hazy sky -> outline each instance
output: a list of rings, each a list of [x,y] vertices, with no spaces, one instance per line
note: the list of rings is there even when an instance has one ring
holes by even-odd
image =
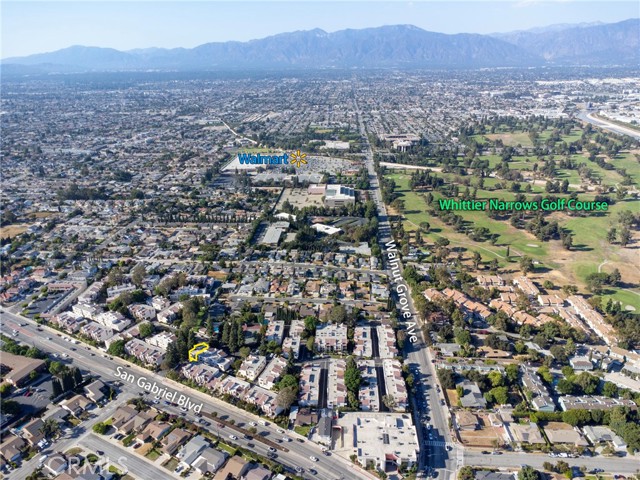
[[[235,40],[244,41],[284,32],[321,28],[329,32],[347,28],[360,28],[394,24],[410,24],[432,31],[447,33],[483,33],[502,32],[561,23],[612,22],[640,16],[638,0],[621,1],[558,0],[554,1],[523,0],[519,1],[352,1],[327,2],[311,1],[236,1],[232,2],[210,1],[177,2],[171,1],[74,1],[70,2],[48,1],[2,1],[0,5],[1,45],[0,54],[2,58],[52,51],[74,45],[109,47],[121,50],[152,47],[193,47],[207,42]]]

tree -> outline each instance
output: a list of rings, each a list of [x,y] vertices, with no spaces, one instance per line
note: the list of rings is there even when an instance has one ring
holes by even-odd
[[[507,380],[509,384],[514,384],[517,382],[519,374],[519,368],[518,364],[508,364],[505,368],[505,375]]]
[[[563,378],[559,380],[559,381],[556,388],[558,392],[564,395],[570,395],[573,393],[575,389],[574,384],[570,381],[564,378]]]
[[[345,306],[340,304],[333,306],[328,316],[328,320],[333,323],[340,324],[346,323],[348,316],[348,314]]]
[[[125,340],[117,340],[110,345],[107,351],[110,355],[119,356],[121,357],[125,355]]]
[[[447,369],[438,369],[437,373],[439,381],[444,389],[454,389],[456,385],[455,380],[455,374],[451,370]]]
[[[152,323],[148,322],[144,322],[138,325],[139,334],[140,333],[140,338],[145,338],[151,336],[154,332],[154,326]]]
[[[146,269],[142,263],[138,263],[131,271],[131,279],[133,284],[140,288],[142,287],[142,284],[146,275]]]
[[[458,480],[474,480],[475,478],[475,472],[473,468],[469,466],[462,466],[458,472]]]
[[[394,410],[396,407],[396,402],[393,396],[387,394],[382,397],[382,401],[385,406],[390,410]]]
[[[278,393],[276,399],[276,404],[286,410],[288,410],[291,406],[297,399],[298,387],[296,386],[292,386],[281,389]]]
[[[565,364],[566,363],[568,359],[567,355],[563,346],[559,345],[552,345],[550,348],[550,352],[551,354],[557,362],[561,364]]]
[[[583,372],[575,378],[574,383],[581,389],[584,394],[588,395],[592,395],[597,391],[599,384],[599,378],[586,372]]]
[[[172,369],[176,367],[180,362],[180,355],[176,343],[169,343],[166,353],[165,358],[163,362],[163,368],[168,369]]]
[[[526,274],[534,269],[534,266],[533,261],[530,257],[526,256],[522,256],[520,260],[520,268],[523,273]]]
[[[507,387],[501,386],[503,387],[498,387],[492,388],[489,392],[494,400],[495,403],[502,405],[508,404],[508,391]]]
[[[605,382],[603,387],[602,390],[602,394],[607,397],[612,398],[617,398],[618,396],[618,390],[619,392],[617,385],[611,382]]]
[[[539,472],[535,469],[527,465],[523,465],[517,476],[518,480],[540,480],[540,476]]]
[[[101,435],[107,434],[106,433],[109,428],[109,426],[102,422],[97,422],[93,427],[93,431]]]
[[[477,270],[482,258],[479,252],[475,251],[473,253],[473,258],[474,268]]]
[[[56,398],[63,393],[61,384],[60,380],[56,377],[53,377],[52,382],[52,398]]]
[[[44,420],[42,425],[39,431],[47,438],[54,438],[60,430],[60,425],[56,420],[52,418],[47,418],[49,419]]]
[[[357,396],[358,394],[361,382],[362,381],[361,374],[353,357],[348,357],[346,363],[345,373],[344,377],[347,390],[353,393]]]
[[[623,247],[627,245],[631,240],[631,233],[628,227],[624,227],[620,232],[619,238],[620,242],[620,243]]]
[[[456,328],[454,332],[456,342],[460,345],[466,345],[470,344],[471,340],[471,336],[469,331],[465,329],[461,328]]]
[[[617,231],[615,227],[613,227],[609,229],[607,233],[607,240],[609,243],[613,243],[616,241],[617,235]]]
[[[81,384],[82,384],[84,380],[81,372],[79,368],[75,367],[71,370],[71,374],[73,378],[76,387],[77,386]]]
[[[502,374],[500,372],[496,371],[491,371],[487,376],[491,382],[492,386],[495,387],[499,387],[504,385],[504,378]]]
[[[281,390],[285,388],[294,387],[298,387],[299,383],[297,379],[294,375],[289,374],[285,374],[276,385],[276,390]]]
[[[546,383],[551,384],[553,381],[553,374],[550,372],[548,367],[542,366],[537,371],[538,374]]]
[[[49,373],[53,375],[57,375],[62,371],[67,369],[67,367],[60,362],[56,361],[54,361],[49,364]]]

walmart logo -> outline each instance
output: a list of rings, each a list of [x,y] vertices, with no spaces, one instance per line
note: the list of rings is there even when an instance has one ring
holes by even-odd
[[[238,159],[241,165],[293,165],[298,168],[307,163],[306,157],[307,155],[298,150],[290,155],[286,153],[282,155],[270,155],[242,153],[238,153]]]

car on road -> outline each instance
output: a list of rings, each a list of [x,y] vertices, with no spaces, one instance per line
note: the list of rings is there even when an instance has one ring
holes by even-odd
[[[272,452],[268,452],[267,455],[268,458],[273,459],[277,458],[277,454],[276,454]]]
[[[255,446],[255,444],[251,442],[248,442],[247,445],[249,448],[254,448]]]
[[[481,454],[486,455],[490,454],[490,452],[488,451],[481,451]]]
[[[317,473],[318,472],[314,469],[309,469],[309,473],[313,475],[316,475]]]
[[[286,432],[282,429],[278,429],[277,432],[281,434],[283,434]]]
[[[502,452],[498,451],[494,451],[490,454],[495,455],[502,455]]]
[[[304,471],[304,469],[302,467],[298,466],[294,468],[297,473],[303,473]]]
[[[317,462],[319,459],[316,457],[312,455],[313,456],[308,457],[311,458],[309,459],[315,462]]]
[[[235,441],[239,439],[238,438],[236,435],[229,435],[229,437],[230,439]]]
[[[268,450],[271,452],[276,452],[276,448],[270,446],[269,448],[268,446]]]
[[[249,423],[251,424],[250,425],[255,427],[256,425],[257,427],[257,423],[253,421]]]
[[[98,450],[96,450],[96,453],[99,455],[104,455],[104,451]]]
[[[52,337],[47,337],[47,340],[51,341],[52,339]]]

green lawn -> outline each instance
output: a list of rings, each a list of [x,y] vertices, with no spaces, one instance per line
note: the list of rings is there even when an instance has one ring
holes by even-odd
[[[432,241],[441,236],[446,236],[454,246],[458,245],[480,253],[486,261],[497,257],[501,265],[506,265],[506,245],[510,246],[512,258],[522,253],[540,262],[544,266],[561,272],[569,282],[583,286],[588,274],[598,271],[598,266],[607,260],[602,271],[609,272],[618,267],[623,274],[623,280],[635,282],[629,270],[629,251],[618,246],[609,244],[606,239],[607,233],[618,211],[635,209],[631,201],[619,202],[609,207],[609,212],[603,216],[591,215],[584,217],[569,217],[560,213],[556,217],[562,227],[570,230],[574,237],[574,250],[567,252],[558,240],[542,242],[529,233],[512,227],[508,222],[490,219],[484,211],[457,211],[469,225],[485,226],[493,234],[498,234],[497,244],[492,246],[489,242],[474,242],[465,234],[456,232],[443,222],[427,213],[424,193],[409,191],[409,175],[396,172],[389,175],[396,183],[398,192],[405,203],[405,231],[415,231],[422,222],[429,222],[432,231],[422,236]],[[626,305],[630,305],[640,312],[640,296],[628,291],[611,288],[606,294]],[[477,192],[477,198],[497,198],[509,201],[514,199],[515,194],[504,190],[490,191],[482,189]],[[595,193],[579,195],[580,200],[593,200]],[[448,181],[452,181],[454,175],[443,175]],[[439,192],[431,192],[437,200],[440,196]],[[531,199],[531,193],[526,196]]]
[[[634,154],[630,153],[623,153],[614,158],[611,162],[614,166],[626,169],[627,173],[631,176],[635,184],[640,183],[640,162],[636,159]]]
[[[152,449],[147,453],[146,458],[151,459],[149,460],[153,461],[155,460],[161,456],[161,452],[158,451],[154,449]]]

